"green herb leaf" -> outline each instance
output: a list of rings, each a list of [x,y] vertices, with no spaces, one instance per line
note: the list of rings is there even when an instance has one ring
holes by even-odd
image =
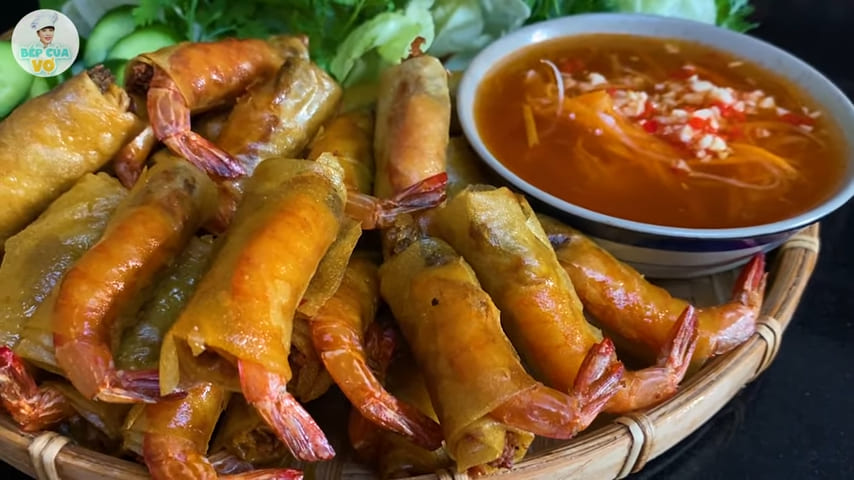
[[[749,4],[749,0],[716,0],[717,12],[716,22],[719,26],[743,33],[756,27],[758,23],[752,22],[747,18],[754,12],[754,7]]]

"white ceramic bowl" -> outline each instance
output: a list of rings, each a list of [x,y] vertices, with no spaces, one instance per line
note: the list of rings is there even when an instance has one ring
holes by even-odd
[[[854,155],[851,142],[854,137],[854,106],[836,86],[808,64],[780,49],[753,37],[697,22],[673,18],[635,14],[589,14],[564,17],[531,25],[513,32],[494,42],[477,55],[464,74],[457,93],[457,110],[465,135],[483,160],[501,176],[528,195],[537,208],[561,219],[587,233],[621,260],[628,262],[649,276],[664,278],[685,278],[724,271],[745,263],[753,254],[775,248],[800,229],[839,208],[854,195]],[[682,39],[736,55],[790,80],[812,99],[821,110],[842,132],[847,163],[843,179],[836,191],[822,204],[797,216],[777,222],[741,228],[709,229],[668,227],[627,220],[603,214],[569,203],[530,184],[509,170],[487,149],[479,135],[474,118],[474,101],[480,82],[492,68],[521,49],[532,44],[557,38],[596,33],[629,34],[647,37]]]

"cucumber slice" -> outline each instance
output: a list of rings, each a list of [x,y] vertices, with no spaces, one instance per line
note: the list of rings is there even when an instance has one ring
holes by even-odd
[[[45,77],[35,77],[29,90],[28,99],[30,99],[41,95],[51,90],[52,86]]]
[[[108,68],[112,73],[115,79],[115,83],[119,86],[124,86],[125,69],[128,62],[127,60],[117,59],[112,59],[104,61],[104,66]]]
[[[0,41],[0,72],[4,72],[0,77],[0,118],[4,117],[8,114],[22,101],[27,97],[34,77],[25,71],[19,66],[12,53],[11,41]]]
[[[133,32],[136,27],[132,12],[135,7],[131,5],[125,5],[113,9],[104,14],[95,25],[88,39],[82,60],[86,66],[90,67],[105,60],[108,53],[119,40]]]
[[[161,26],[152,26],[139,29],[124,37],[115,44],[106,57],[107,60],[116,59],[129,60],[143,53],[151,52],[167,46],[172,45],[180,41],[180,37],[170,30]]]

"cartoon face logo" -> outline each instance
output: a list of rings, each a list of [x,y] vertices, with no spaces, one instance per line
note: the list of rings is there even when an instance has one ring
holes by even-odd
[[[20,20],[13,31],[12,40],[13,53],[19,65],[26,71],[36,76],[45,77],[60,75],[70,67],[76,58],[79,50],[79,36],[76,28],[69,18],[57,11],[48,9],[41,9],[30,13]]]

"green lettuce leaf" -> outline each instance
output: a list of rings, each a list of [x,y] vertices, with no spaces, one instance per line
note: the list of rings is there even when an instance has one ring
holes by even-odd
[[[398,63],[409,55],[412,42],[419,37],[423,38],[422,50],[429,48],[434,38],[434,23],[429,10],[434,0],[411,0],[409,4],[402,10],[381,13],[359,25],[346,36],[329,65],[330,72],[340,81],[346,84],[355,83],[360,77],[369,76],[374,69]],[[373,58],[364,58],[369,54],[376,54]],[[355,70],[359,76],[350,74]]]
[[[621,12],[632,12],[652,14],[685,18],[701,22],[712,24],[716,23],[718,12],[718,8],[714,0],[615,0],[615,10]]]
[[[476,52],[505,33],[516,29],[522,25],[531,13],[529,6],[522,0],[438,0],[431,11],[436,27],[436,38],[428,53],[441,58],[445,57],[447,68],[454,69],[464,68]]]

